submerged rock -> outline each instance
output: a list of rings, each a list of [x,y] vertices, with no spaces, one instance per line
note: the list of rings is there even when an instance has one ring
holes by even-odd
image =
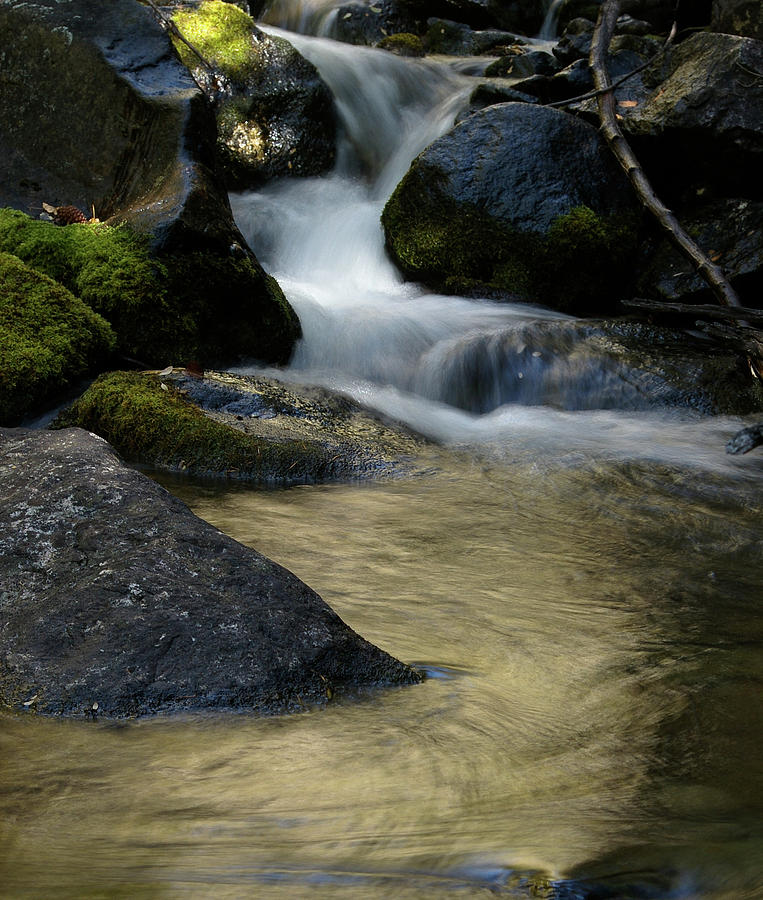
[[[382,219],[391,256],[408,276],[440,288],[468,293],[475,283],[519,294],[566,311],[585,313],[600,310],[608,301],[615,277],[622,284],[633,242],[635,204],[630,186],[594,128],[561,111],[520,103],[504,103],[475,112],[419,155],[386,205]]]
[[[225,81],[222,91],[217,85],[209,85],[209,74],[186,44],[175,39],[176,49],[199,83],[207,85],[214,100],[218,129],[218,150],[229,189],[241,189],[258,185],[268,178],[288,175],[309,176],[320,174],[330,169],[334,162],[336,129],[331,93],[315,68],[285,38],[268,36],[255,26],[251,18],[232,4],[216,0],[209,0],[194,8],[178,9],[172,19],[180,31],[222,75]]]
[[[89,430],[108,440],[125,459],[161,469],[196,475],[238,479],[261,484],[291,484],[390,476],[410,472],[423,443],[404,428],[381,421],[344,396],[322,389],[283,384],[273,379],[209,372],[198,378],[177,370],[165,373],[111,373],[98,379],[57,421],[57,427],[75,425]]]
[[[77,428],[54,433],[0,429],[0,480],[5,500],[0,509],[0,703],[10,708],[48,714],[114,718],[185,709],[232,708],[264,713],[283,712],[330,700],[335,691],[421,681],[420,674],[357,636],[314,592],[286,570],[197,518],[178,500],[145,476],[123,466],[105,441]]]
[[[526,322],[491,332],[472,333],[438,346],[428,356],[426,372],[417,387],[422,394],[481,416],[507,404],[541,406],[568,411],[608,409],[634,411],[661,409],[688,409],[703,414],[747,414],[759,410],[762,395],[734,354],[714,351],[707,341],[666,328],[625,321],[555,319]]]
[[[174,53],[171,42],[148,7],[134,0],[40,0],[34,3],[10,0],[0,4],[0,43],[3,48],[3,77],[0,81],[0,150],[5,174],[0,185],[0,204],[37,215],[44,201],[54,206],[74,205],[111,225],[126,223],[135,235],[146,235],[145,264],[169,273],[172,310],[164,311],[168,331],[177,322],[200,354],[225,363],[244,353],[279,362],[288,357],[300,330],[296,318],[275,281],[262,270],[234,223],[224,185],[216,170],[214,117],[205,98]],[[168,353],[186,353],[190,341],[166,342]],[[135,345],[131,351],[150,365],[154,358],[149,348]],[[129,268],[112,271],[129,287],[135,272]],[[256,335],[257,349],[239,347],[242,334]],[[138,324],[150,307],[122,311]],[[226,325],[227,339],[218,328],[211,342],[209,325],[216,320]],[[24,251],[24,260],[34,267],[44,262]],[[109,268],[109,258],[100,260],[101,273]]]

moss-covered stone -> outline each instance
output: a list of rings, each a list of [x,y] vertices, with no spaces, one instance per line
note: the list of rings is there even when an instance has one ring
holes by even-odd
[[[196,47],[209,62],[218,67],[230,79],[241,82],[246,81],[253,65],[258,65],[259,60],[252,50],[253,25],[252,18],[232,3],[226,3],[221,0],[210,0],[192,8],[178,8],[173,13],[173,21],[185,38]],[[187,45],[173,36],[173,42],[184,64],[191,69],[198,67],[199,59]]]
[[[611,304],[613,291],[620,284],[635,242],[636,220],[625,216],[607,220],[583,205],[554,220],[545,235],[511,228],[474,206],[456,203],[430,190],[426,170],[420,164],[395,191],[383,211],[382,219],[391,255],[409,277],[448,291],[472,293],[481,289],[489,293],[504,292],[564,311],[579,314],[593,314],[606,310]]]
[[[402,32],[386,36],[377,44],[377,48],[389,51],[401,56],[412,57],[423,57],[425,54],[425,49],[422,41],[419,36],[409,33]]]
[[[117,334],[120,352],[155,365],[192,360],[207,362],[246,356],[285,362],[299,333],[299,322],[275,281],[264,274],[250,256],[228,257],[202,250],[158,256],[151,254],[148,236],[136,233],[126,226],[112,227],[101,224],[79,224],[62,227],[32,219],[16,210],[0,209],[0,250],[15,254],[30,266],[56,280],[109,321]]]
[[[0,426],[15,425],[46,402],[54,399],[106,357],[114,348],[115,336],[107,322],[55,281],[29,267],[12,254],[0,253]]]
[[[79,426],[106,438],[126,459],[162,469],[203,476],[229,477],[261,483],[289,484],[394,474],[403,471],[402,457],[408,457],[420,443],[411,436],[394,430],[360,410],[344,397],[300,395],[274,381],[209,372],[202,382],[178,371],[172,374],[112,372],[99,378],[54,424],[55,428]]]
[[[288,175],[319,175],[333,165],[335,150],[335,124],[331,94],[314,67],[283,38],[265,34],[256,27],[251,17],[233,4],[216,0],[207,0],[195,7],[175,9],[173,20],[180,32],[218,72],[225,89],[213,82],[210,74],[187,44],[175,37],[174,43],[179,56],[214,101],[218,130],[218,154],[230,190],[250,187],[267,178]]]

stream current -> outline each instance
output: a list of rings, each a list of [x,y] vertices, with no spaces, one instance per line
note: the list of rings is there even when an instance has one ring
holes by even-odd
[[[430,675],[423,684],[354,698],[339,696],[325,708],[271,720],[242,715],[194,715],[110,724],[0,717],[0,897],[259,897],[436,898],[440,897],[671,898],[754,900],[763,897],[763,659],[761,457],[728,458],[723,445],[742,420],[662,411],[621,383],[603,359],[538,339],[563,318],[546,310],[431,294],[405,282],[386,259],[378,214],[413,156],[453,123],[470,85],[447,61],[416,61],[290,32],[289,39],[316,65],[334,93],[342,130],[336,170],[327,177],[278,183],[231,199],[238,222],[268,270],[277,277],[303,322],[304,338],[285,378],[336,387],[435,440],[417,476],[368,484],[308,486],[272,491],[162,479],[199,515],[297,573],[363,636]],[[294,29],[327,19],[332,3],[282,3],[271,20]]]

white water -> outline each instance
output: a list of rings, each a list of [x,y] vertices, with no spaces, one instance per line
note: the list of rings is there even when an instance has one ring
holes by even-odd
[[[265,267],[276,277],[300,317],[304,333],[286,377],[336,388],[444,443],[489,443],[503,452],[542,446],[544,452],[584,451],[698,465],[728,471],[750,469],[724,453],[724,444],[740,422],[659,409],[624,379],[622,370],[605,354],[578,340],[549,340],[542,323],[566,318],[554,312],[533,307],[438,295],[406,282],[387,257],[379,218],[385,202],[417,153],[453,125],[475,82],[445,64],[400,58],[382,51],[269,29],[286,37],[316,66],[334,94],[340,126],[338,161],[334,172],[326,177],[276,182],[260,191],[231,197],[236,220]],[[305,3],[294,8],[304,17]]]

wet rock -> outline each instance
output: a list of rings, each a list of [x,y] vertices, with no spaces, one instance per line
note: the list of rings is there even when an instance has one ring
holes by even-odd
[[[562,66],[566,66],[578,60],[587,60],[589,56],[595,23],[585,18],[578,18],[571,21],[567,27],[561,39],[556,43],[552,49],[553,54]]]
[[[357,45],[373,46],[388,37],[400,33],[412,33],[418,36],[423,29],[423,23],[416,20],[405,7],[393,0],[381,0],[364,6],[356,3],[351,3],[338,7],[331,17],[331,24],[328,30],[333,39]]]
[[[711,26],[714,31],[729,33],[763,40],[763,6],[756,0],[713,0]]]
[[[297,320],[276,283],[265,274],[234,224],[225,187],[216,170],[214,118],[204,97],[173,52],[172,45],[149,8],[134,0],[42,0],[34,4],[11,0],[0,5],[0,42],[3,47],[3,77],[0,81],[0,149],[5,174],[0,187],[0,204],[38,215],[43,200],[55,206],[73,204],[112,224],[125,223],[133,232],[147,236],[154,268],[169,271],[173,301],[182,309],[184,327],[193,332],[195,345],[228,362],[240,355],[238,348],[226,344],[207,347],[205,323],[229,314],[228,333],[233,337],[239,325],[259,334],[256,355],[275,360],[287,358],[300,331]],[[169,343],[169,353],[183,349]]]
[[[379,49],[386,50],[400,56],[411,57],[417,58],[425,56],[425,49],[422,40],[416,35],[408,33],[396,33],[388,36],[382,39],[377,45]]]
[[[749,38],[710,33],[696,33],[676,47],[663,68],[657,65],[644,76],[654,89],[643,102],[622,111],[622,126],[647,172],[671,203],[684,192],[702,187],[714,191],[715,195],[761,199],[763,188],[760,173],[763,162],[763,81],[757,73],[763,71],[763,43]]]
[[[561,111],[525,104],[507,102],[474,113],[420,154],[386,205],[382,219],[391,256],[408,276],[445,289],[464,290],[474,281],[533,297],[537,301],[568,310],[593,310],[602,302],[616,270],[623,277],[632,244],[634,202],[630,186],[594,128]]]
[[[548,407],[561,410],[620,410],[689,409],[704,414],[746,414],[757,409],[760,399],[734,355],[709,353],[707,343],[670,329],[633,322],[559,319],[525,322],[493,332],[472,333],[438,348],[431,362],[437,373],[439,397],[449,404],[481,416],[507,404]]]
[[[542,50],[528,50],[524,52],[515,53],[502,57],[486,69],[485,74],[489,77],[510,77],[517,78],[535,75],[552,75],[560,68],[552,54]]]
[[[727,453],[735,455],[747,453],[756,447],[763,444],[763,423],[759,423],[745,428],[736,433],[726,446]]]
[[[427,30],[423,40],[429,53],[462,56],[472,56],[494,52],[498,49],[507,48],[515,43],[516,37],[511,33],[495,30],[476,31],[461,23],[437,18],[430,18],[427,23]]]
[[[723,271],[741,297],[744,305],[758,307],[763,293],[763,203],[739,199],[726,199],[693,206],[681,212],[682,225],[700,247]],[[658,296],[666,300],[680,300],[684,302],[710,302],[714,299],[707,284],[697,273],[695,267],[666,240],[661,240],[641,283],[641,292],[649,296]]]
[[[268,178],[290,175],[309,176],[320,174],[330,169],[334,162],[336,129],[331,93],[314,67],[284,38],[267,35],[255,26],[251,18],[233,5],[216,0],[210,0],[193,9],[178,9],[172,18],[184,36],[223,74],[224,89],[210,82],[210,75],[189,48],[179,40],[175,40],[175,47],[197,81],[205,86],[214,101],[218,128],[218,149],[228,189],[242,189],[258,185]]]
[[[421,679],[418,673],[357,636],[315,593],[286,570],[217,531],[148,478],[123,466],[105,441],[78,428],[49,433],[1,429],[0,434],[0,475],[5,501],[0,508],[0,702],[9,707],[42,714],[113,718],[185,709],[232,708],[264,713],[284,712],[327,701],[338,691],[388,684],[411,684]]]
[[[165,374],[112,372],[99,378],[58,420],[55,427],[76,425],[94,432],[110,442],[125,459],[160,469],[207,477],[228,478],[257,483],[285,485],[354,479],[388,477],[413,472],[423,443],[402,427],[375,417],[344,396],[321,389],[284,384],[272,379],[210,372],[195,378],[178,369]]]
[[[457,122],[479,109],[498,104],[510,102],[517,102],[538,103],[537,98],[517,90],[498,77],[494,79],[484,79],[472,93],[469,102],[469,109],[461,116],[457,118]]]

